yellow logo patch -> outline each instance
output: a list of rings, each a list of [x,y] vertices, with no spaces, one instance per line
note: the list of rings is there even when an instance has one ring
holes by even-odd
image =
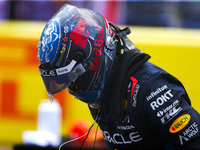
[[[174,121],[171,126],[169,130],[169,132],[174,133],[175,133],[181,130],[189,123],[191,116],[189,114],[185,114],[181,116]]]

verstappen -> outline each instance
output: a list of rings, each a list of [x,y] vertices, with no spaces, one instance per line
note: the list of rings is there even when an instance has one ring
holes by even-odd
[[[196,150],[200,149],[200,134],[199,130],[200,122],[200,114],[191,106],[191,102],[184,87],[180,81],[162,69],[149,62],[150,56],[137,48],[126,35],[130,33],[130,28],[121,29],[111,22],[108,23],[104,17],[94,11],[86,9],[82,9],[66,4],[49,20],[42,33],[38,47],[38,54],[37,56],[40,61],[39,69],[50,99],[55,94],[67,88],[70,94],[74,95],[78,99],[87,103],[93,117],[100,127],[106,141],[111,149],[153,150],[157,149],[162,150]]]

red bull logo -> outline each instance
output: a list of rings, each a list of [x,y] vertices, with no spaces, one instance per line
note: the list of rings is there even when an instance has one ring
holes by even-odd
[[[95,53],[96,57],[95,57],[93,62],[95,63],[90,64],[89,69],[95,71],[97,71],[99,66],[99,64],[101,60],[102,51],[101,48],[102,47],[104,42],[103,40],[104,36],[104,32],[103,27],[99,26],[95,26],[95,30],[98,31],[98,35],[96,39],[94,40],[94,44],[93,51],[95,51]]]
[[[77,19],[75,18],[80,17],[80,19],[77,23],[72,31],[71,30],[70,37],[75,44],[81,46],[85,51],[86,47],[87,39],[88,38],[90,34],[89,33],[87,29],[86,31],[86,26],[90,25],[89,24],[90,19],[91,21],[91,17],[90,17],[86,20],[83,19],[82,16],[73,16],[73,18]]]

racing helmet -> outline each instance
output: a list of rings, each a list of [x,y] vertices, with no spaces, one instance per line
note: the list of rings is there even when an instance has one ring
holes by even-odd
[[[39,70],[44,83],[48,94],[52,95],[61,91],[68,88],[69,92],[77,98],[84,102],[91,104],[100,99],[106,82],[107,82],[114,59],[116,50],[116,44],[111,41],[115,31],[109,26],[109,24],[105,18],[96,12],[87,9],[79,8],[71,5],[65,4],[48,22],[44,28],[38,45],[38,50],[37,57],[40,61]]]

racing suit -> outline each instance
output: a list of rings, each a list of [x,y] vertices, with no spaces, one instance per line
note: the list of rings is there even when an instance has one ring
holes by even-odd
[[[105,139],[111,149],[143,149],[153,150],[157,149],[161,150],[163,149],[167,150],[172,149],[191,150],[200,149],[200,133],[198,129],[200,125],[200,115],[191,105],[190,100],[183,86],[180,81],[162,69],[147,61],[146,63],[130,76],[129,83],[124,98],[125,104],[124,108],[125,116],[125,120],[121,122],[114,121],[109,114],[109,107],[105,106],[102,112],[103,116],[98,123],[101,129]]]

